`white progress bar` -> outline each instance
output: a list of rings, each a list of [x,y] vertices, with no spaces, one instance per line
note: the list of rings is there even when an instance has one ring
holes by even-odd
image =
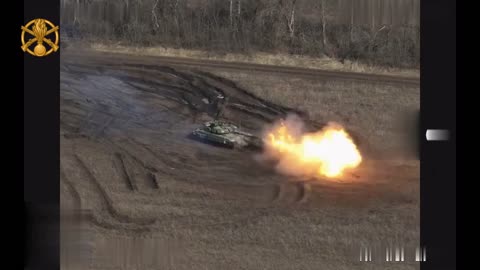
[[[450,135],[448,130],[442,129],[428,129],[426,132],[426,137],[427,141],[445,141],[449,140]]]

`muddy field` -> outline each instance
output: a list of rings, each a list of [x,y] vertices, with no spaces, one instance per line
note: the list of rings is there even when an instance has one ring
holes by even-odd
[[[86,52],[69,54],[66,50],[61,57],[61,202],[66,214],[82,212],[81,243],[77,246],[64,242],[62,247],[63,269],[173,269],[417,269],[413,259],[403,263],[359,262],[358,255],[360,246],[400,245],[415,247],[419,242],[419,161],[384,160],[373,157],[381,145],[372,150],[366,137],[359,136],[360,149],[366,156],[361,166],[338,181],[293,178],[276,173],[271,164],[258,163],[257,153],[247,150],[232,150],[201,143],[190,138],[191,131],[214,116],[217,109],[213,101],[219,94],[229,97],[223,117],[249,132],[260,134],[264,125],[292,113],[302,116],[311,130],[318,130],[329,120],[307,117],[307,113],[257,97],[254,91],[243,87],[241,83],[198,68],[165,66],[156,63],[154,58],[123,56],[114,58]],[[74,238],[80,229],[65,225],[64,239]]]

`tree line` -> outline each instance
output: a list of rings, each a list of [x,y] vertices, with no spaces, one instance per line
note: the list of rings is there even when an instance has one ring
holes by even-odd
[[[313,56],[327,55],[343,61],[350,60],[371,64],[398,67],[418,67],[420,56],[419,0],[61,0],[61,24],[62,34],[74,38],[105,41],[121,41],[129,44],[206,50],[218,52],[230,52],[253,53],[258,51]]]

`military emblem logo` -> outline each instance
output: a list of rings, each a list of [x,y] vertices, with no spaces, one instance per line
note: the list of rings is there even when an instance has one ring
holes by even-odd
[[[55,25],[49,21],[44,19],[34,19],[29,22],[24,26],[21,27],[22,32],[21,34],[22,50],[34,56],[41,57],[46,56],[59,49],[59,32],[58,34],[59,27]],[[32,36],[26,42],[26,35],[28,35]],[[52,39],[51,39],[47,36],[52,36]],[[33,50],[30,48],[33,47]],[[49,47],[47,50],[47,46]]]

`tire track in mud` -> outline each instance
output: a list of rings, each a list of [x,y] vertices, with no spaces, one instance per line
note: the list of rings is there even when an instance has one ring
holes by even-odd
[[[130,175],[130,174],[127,169],[124,158],[121,153],[116,152],[114,155],[114,163],[117,171],[120,175],[121,178],[124,179],[125,184],[129,191],[138,191],[138,187],[137,186]]]
[[[162,155],[160,155],[151,149],[145,144],[140,142],[136,139],[134,138],[129,138],[129,141],[133,144],[144,150],[157,160],[161,161],[163,163],[168,166],[172,168],[178,167],[180,165],[184,167],[186,166],[186,164],[173,161],[170,157],[165,157]]]
[[[224,91],[208,83],[196,74],[194,73],[181,72],[173,69],[171,69],[169,74],[181,79],[183,81],[188,83],[184,84],[167,84],[159,82],[154,79],[146,79],[142,74],[140,78],[131,73],[119,76],[116,76],[123,80],[132,87],[141,91],[149,93],[180,102],[189,107],[190,113],[194,118],[200,112],[205,112],[213,117],[216,113],[218,109],[217,107],[213,108],[214,101],[218,95],[226,96]],[[154,67],[149,67],[155,69]]]
[[[107,66],[117,72],[110,72],[106,75],[119,79],[133,88],[141,92],[145,92],[157,95],[162,98],[167,98],[179,103],[183,103],[192,109],[191,115],[200,112],[205,112],[213,116],[219,108],[212,108],[216,102],[212,102],[220,94],[231,99],[227,104],[227,109],[232,109],[245,114],[247,118],[253,116],[259,120],[270,122],[279,117],[283,117],[289,112],[297,114],[301,116],[306,116],[303,112],[271,103],[252,94],[240,87],[235,82],[204,72],[195,70],[185,71],[150,65],[120,65],[107,64]],[[165,72],[170,76],[180,78],[180,82],[172,82],[166,83],[160,82],[155,78],[155,74],[150,74],[147,78],[145,75],[146,72],[150,73],[152,70],[158,72],[157,76],[165,76]],[[82,65],[77,63],[62,64],[65,65]],[[81,72],[88,72],[88,69],[81,69]],[[203,99],[208,101],[206,104]]]
[[[294,202],[299,202],[305,198],[306,198],[306,192],[305,187],[303,183],[296,183],[295,185],[298,191],[297,194],[294,199],[296,201]]]
[[[285,182],[283,183],[277,184],[273,186],[273,193],[272,202],[284,202],[299,203],[301,204],[307,202],[310,196],[312,190],[310,184],[306,182]]]
[[[149,189],[159,190],[158,179],[157,181],[156,173],[158,170],[150,166],[146,165],[138,159],[136,157],[133,161],[139,165],[142,172],[142,177],[141,177],[144,181],[144,185]],[[127,164],[125,162],[125,157],[117,152],[114,154],[117,165],[118,164],[120,172],[126,180],[126,184],[130,191],[137,191],[139,190],[138,186],[135,181],[135,179],[132,175],[127,168]],[[130,154],[127,155],[131,156]]]
[[[281,200],[282,196],[283,186],[283,184],[277,184],[273,186],[273,189],[272,202],[276,202]]]
[[[122,66],[122,70],[126,67],[132,67],[136,70],[141,69],[142,71],[147,70],[151,70],[163,73],[166,73],[172,76],[181,80],[185,84],[177,84],[173,86],[191,93],[198,93],[206,97],[210,100],[218,95],[218,94],[225,95],[225,92],[220,88],[214,86],[208,83],[205,79],[200,76],[198,71],[190,72],[181,71],[170,67],[162,66],[139,64],[126,64]],[[109,65],[112,67],[119,67],[114,65]],[[181,85],[187,86],[187,88],[179,86]],[[171,85],[162,85],[166,86],[171,87]],[[150,83],[153,81],[149,81]]]
[[[74,202],[74,209],[81,209],[82,205],[82,201],[81,197],[79,193],[76,189],[73,184],[67,177],[64,170],[62,165],[60,163],[60,179],[67,187],[73,198]]]
[[[151,225],[156,222],[156,218],[134,218],[119,212],[114,206],[114,203],[103,187],[101,185],[98,180],[82,159],[75,153],[74,157],[76,161],[79,166],[85,173],[89,182],[91,183],[97,193],[100,194],[101,200],[103,201],[107,211],[113,218],[122,223],[129,223],[133,225]]]
[[[116,142],[112,141],[114,140],[109,140],[109,143],[130,157],[138,164],[144,168],[146,170],[150,172],[156,172],[160,171],[163,172],[167,172],[164,170],[162,170],[156,166],[151,165],[147,162],[143,161],[138,157],[130,150]],[[173,165],[176,166],[176,164],[172,163],[169,159],[163,158],[152,151],[152,150],[133,139],[130,138],[123,141],[123,144],[128,141],[130,144],[137,145],[146,151],[148,151],[146,152],[157,160],[170,167]]]
[[[72,219],[77,222],[81,223],[83,222],[87,222],[93,225],[104,229],[116,231],[118,230],[125,231],[129,233],[135,233],[133,234],[142,233],[147,233],[151,231],[151,226],[133,225],[129,223],[114,224],[98,218],[93,212],[92,210],[86,210],[82,209],[71,213],[66,212],[61,214],[63,218],[68,218]]]
[[[160,171],[165,175],[169,175],[165,170],[161,170],[151,165],[146,162],[141,160],[134,154],[129,150],[124,147],[119,145],[119,144],[112,141],[108,142],[113,145],[117,150],[121,151],[126,155],[130,157],[140,168],[139,168],[142,172],[142,177],[141,177],[144,181],[144,186],[151,190],[160,190],[159,180],[156,174]],[[137,145],[142,145],[142,144],[132,139],[128,139],[128,141],[132,141]],[[140,190],[135,183],[135,189],[136,191]],[[124,155],[117,152],[114,154],[122,156]],[[125,169],[126,173],[126,165],[124,163]],[[129,177],[130,180],[134,177]],[[157,159],[159,157],[153,156]],[[126,158],[124,157],[121,159],[123,160]],[[134,181],[129,181],[132,182]]]
[[[296,200],[297,203],[304,203],[308,201],[311,191],[311,187],[309,183],[303,182],[302,182],[297,183],[297,184],[299,191]]]
[[[112,123],[117,119],[114,117],[109,117],[107,120],[102,123],[99,124],[100,127],[96,129],[98,129],[99,130],[95,133],[94,137],[97,137],[95,138],[102,136],[104,133],[105,135],[105,131],[110,125],[114,124]]]
[[[174,112],[180,116],[189,117],[194,117],[201,112],[206,112],[211,116],[215,115],[216,110],[212,110],[210,102],[206,104],[203,100],[206,98],[209,102],[213,99],[212,95],[200,88],[189,89],[182,86],[160,83],[155,81],[128,75],[116,76],[122,79],[126,84],[142,93],[149,93],[163,99],[168,99],[183,105],[187,105],[190,114],[186,116],[178,112]],[[169,108],[170,112],[173,109]]]
[[[231,104],[227,104],[227,108],[230,108],[236,110],[236,111],[244,113],[250,116],[252,116],[264,120],[262,121],[270,122],[274,120],[275,119],[273,119],[255,111],[248,107],[243,105],[234,103],[229,103]]]
[[[205,77],[210,79],[216,82],[218,82],[230,88],[239,93],[259,102],[263,108],[270,111],[271,113],[281,115],[285,115],[289,112],[295,113],[299,115],[305,114],[301,111],[291,108],[275,104],[257,96],[256,95],[241,87],[233,81],[207,72],[201,71],[197,71],[198,74]]]
[[[148,171],[146,174],[147,186],[148,186],[153,189],[159,189],[159,186],[157,178],[155,173]]]
[[[116,230],[120,229],[135,233],[141,233],[150,231],[150,227],[140,226],[137,224],[128,227],[116,225],[105,221],[100,219],[90,210],[82,209],[82,199],[78,191],[73,184],[67,177],[62,165],[60,165],[60,178],[63,183],[65,183],[68,189],[71,193],[74,198],[75,202],[75,207],[69,211],[65,212],[62,212],[62,218],[65,219],[66,218],[80,223],[85,221],[90,223],[101,228],[112,230]]]

